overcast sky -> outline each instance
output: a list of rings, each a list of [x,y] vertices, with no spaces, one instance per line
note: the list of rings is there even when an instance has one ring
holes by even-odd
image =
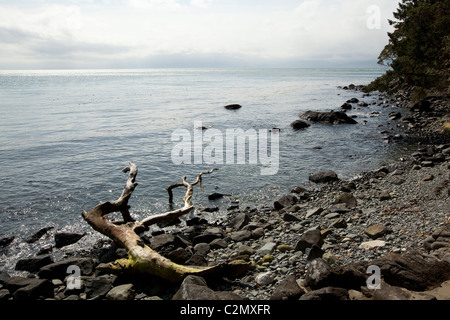
[[[375,66],[378,55],[388,40],[386,32],[391,31],[387,21],[398,6],[398,0],[57,0],[0,0],[0,69],[59,69],[82,68],[141,68],[164,67],[288,67]]]

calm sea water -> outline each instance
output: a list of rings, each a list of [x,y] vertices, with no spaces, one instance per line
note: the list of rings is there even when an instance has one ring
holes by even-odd
[[[205,177],[202,192],[197,189],[193,200],[200,207],[218,205],[223,210],[215,215],[226,213],[227,201],[211,204],[207,199],[208,193],[217,192],[231,195],[230,199],[240,200],[241,206],[258,206],[271,203],[274,197],[298,185],[307,185],[308,174],[324,170],[335,170],[340,176],[349,177],[361,171],[375,168],[393,150],[381,140],[378,126],[388,115],[379,107],[354,109],[348,113],[356,116],[359,122],[367,119],[367,124],[332,126],[314,125],[304,131],[294,133],[289,124],[297,119],[300,113],[309,110],[321,111],[336,109],[353,96],[371,103],[376,97],[362,97],[361,93],[337,88],[352,83],[365,85],[384,72],[380,69],[157,69],[151,70],[7,71],[0,71],[0,179],[2,187],[0,199],[0,238],[12,235],[17,237],[8,254],[17,256],[30,254],[29,247],[19,240],[46,226],[55,226],[55,230],[80,231],[90,230],[81,217],[82,210],[88,210],[102,201],[118,199],[127,177],[121,170],[131,160],[139,166],[138,185],[131,200],[132,214],[137,218],[164,211],[168,208],[166,187],[185,176],[193,180],[198,172],[211,169],[211,164],[174,165],[170,154],[176,142],[170,140],[175,129],[187,129],[194,134],[196,120],[225,134],[226,128],[257,129],[280,128],[280,164],[278,174],[271,176],[261,176],[260,165],[241,165],[233,164],[215,165],[221,170]],[[235,103],[242,105],[239,111],[226,111],[223,106]],[[368,114],[375,110],[381,111],[381,116],[374,118]],[[313,149],[321,145],[321,150]]]

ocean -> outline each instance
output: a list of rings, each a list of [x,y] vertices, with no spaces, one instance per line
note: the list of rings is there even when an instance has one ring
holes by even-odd
[[[53,239],[45,238],[33,246],[22,241],[43,227],[54,226],[54,231],[85,232],[95,234],[81,217],[81,212],[92,208],[100,202],[118,199],[127,177],[121,170],[131,161],[138,165],[137,187],[130,201],[132,215],[137,219],[169,210],[166,188],[184,176],[193,181],[198,173],[216,167],[220,170],[204,177],[202,190],[196,187],[193,199],[198,208],[218,206],[220,210],[207,216],[209,220],[224,218],[230,203],[239,203],[241,208],[271,205],[276,197],[297,186],[307,186],[309,174],[327,170],[336,171],[342,178],[351,178],[360,172],[377,168],[386,158],[395,156],[395,145],[385,144],[379,135],[391,109],[378,106],[354,108],[347,113],[355,116],[359,124],[334,126],[315,124],[303,131],[295,131],[289,126],[303,112],[336,110],[349,99],[355,97],[370,104],[378,99],[376,95],[364,97],[363,93],[339,88],[351,84],[367,84],[384,72],[382,68],[361,69],[175,69],[0,71],[0,177],[2,186],[0,200],[0,237],[15,236],[15,240],[1,256],[0,268],[12,269],[14,260],[32,255],[43,244]],[[217,163],[210,162],[223,151],[218,148],[206,159],[213,146],[225,145],[227,130],[233,129],[256,133],[260,138],[264,132],[271,138],[275,128],[279,129],[277,167],[269,176],[261,174],[263,168],[273,164],[251,161],[251,154],[259,154],[261,144],[252,150],[250,139],[243,145],[249,149],[242,162],[229,158]],[[196,157],[194,136],[203,136],[200,158]],[[226,194],[226,199],[210,203],[208,195],[215,192]],[[185,133],[184,146],[191,146],[193,151],[175,152],[180,147],[181,133]],[[232,112],[223,107],[232,103],[243,107]],[[176,206],[181,204],[182,190],[175,192]],[[198,130],[199,123],[210,130]],[[178,161],[181,153],[186,161]],[[380,113],[374,118],[372,111]]]

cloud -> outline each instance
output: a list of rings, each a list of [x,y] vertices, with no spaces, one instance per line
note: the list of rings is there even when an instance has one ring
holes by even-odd
[[[58,5],[42,2],[28,6],[13,3],[0,6],[0,68],[22,68],[36,65],[41,67],[54,66],[56,60],[61,67],[98,65],[102,67],[127,66],[138,65],[142,67],[191,65],[200,66],[203,60],[205,66],[257,66],[297,66],[321,59],[324,63],[363,60],[374,60],[387,42],[388,20],[397,6],[390,0],[309,0],[303,1],[285,0],[281,1],[255,0],[242,1],[234,0],[108,0],[99,1],[85,0],[58,1]],[[367,11],[369,6],[379,6],[381,15],[379,29],[371,30],[366,26],[370,15]]]

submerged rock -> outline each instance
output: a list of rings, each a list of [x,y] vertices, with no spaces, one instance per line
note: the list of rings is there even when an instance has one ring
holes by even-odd
[[[308,111],[299,116],[302,118],[309,121],[328,124],[357,124],[357,121],[348,116],[345,112],[338,112],[334,111],[326,112],[322,112]]]
[[[232,105],[228,105],[224,107],[225,109],[230,110],[237,110],[241,108],[242,108],[242,106],[238,104],[230,104]]]

